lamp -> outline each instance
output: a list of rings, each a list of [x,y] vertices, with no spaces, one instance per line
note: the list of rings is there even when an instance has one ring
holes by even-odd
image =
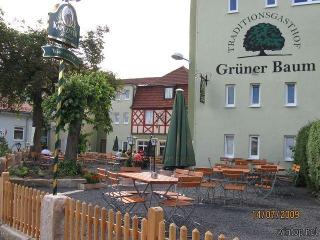
[[[171,56],[173,59],[178,60],[184,60],[188,62],[190,62],[190,60],[185,58],[184,58],[183,54],[179,53],[175,52],[177,53],[175,53],[172,55]]]
[[[151,135],[151,144],[153,148],[153,156],[154,154],[153,159],[153,172],[151,174],[152,178],[157,178],[157,176],[155,164],[155,150],[158,140],[157,138],[153,138]]]

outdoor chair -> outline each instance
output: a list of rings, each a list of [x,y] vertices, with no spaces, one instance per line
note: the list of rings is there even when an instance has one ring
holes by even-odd
[[[259,175],[259,179],[255,184],[255,186],[258,191],[257,190],[258,197],[266,198],[270,196],[271,196],[271,194],[275,192],[274,190],[277,177],[277,175],[278,169],[276,165],[263,165],[260,167],[262,168],[257,171]]]
[[[145,204],[145,198],[137,194],[137,191],[132,191],[124,190],[122,185],[120,183],[120,178],[117,173],[109,171],[107,171],[107,181],[108,191],[102,193],[104,199],[106,203],[116,211],[119,211],[123,213],[128,212],[132,212],[138,203],[139,204],[143,204],[146,210],[147,208]]]
[[[282,191],[278,191],[280,194],[285,196],[288,195],[293,196],[293,192],[291,191],[290,186],[295,186],[299,175],[300,169],[300,165],[295,164],[294,163],[289,171],[287,171],[286,175],[278,175],[277,178],[276,186],[282,189]]]
[[[161,201],[160,204],[164,209],[166,217],[166,221],[173,222],[178,226],[186,225],[188,228],[193,221],[192,215],[197,204],[197,200],[196,202],[194,197],[199,196],[199,190],[202,179],[202,177],[194,176],[181,176],[178,181],[175,192],[171,192],[165,196],[165,200]]]
[[[174,173],[176,176],[181,175],[189,175],[189,170],[187,169],[182,169],[176,168],[174,172]]]
[[[242,204],[244,200],[244,196],[247,186],[247,182],[245,176],[245,174],[239,169],[240,170],[230,169],[225,169],[227,170],[223,170],[223,181],[222,186],[224,193],[224,201],[226,205],[226,203],[228,199],[228,192],[232,193],[231,201],[232,200],[233,201],[238,197],[240,204]]]
[[[220,157],[220,162],[221,162],[225,165],[231,165],[234,160],[234,158],[222,157]]]
[[[235,158],[234,161],[236,166],[240,165],[244,165],[247,166],[248,165],[248,161],[242,158]]]
[[[201,196],[201,201],[206,202],[214,202],[215,192],[216,188],[219,186],[219,182],[212,179],[213,173],[213,169],[211,168],[195,168],[195,172],[199,172],[203,174],[203,178],[200,186]],[[206,191],[203,194],[202,190]]]
[[[265,159],[260,159],[256,160],[248,160],[249,163],[253,165],[266,165],[267,164],[267,160]]]

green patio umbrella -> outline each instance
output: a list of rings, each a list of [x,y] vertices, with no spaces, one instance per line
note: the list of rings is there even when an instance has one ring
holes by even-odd
[[[119,149],[118,143],[118,139],[116,135],[116,138],[115,138],[112,150],[114,151],[118,151]]]
[[[182,89],[177,89],[174,103],[173,108],[169,130],[167,137],[166,146],[164,152],[164,168],[182,168],[186,167],[195,166],[195,157],[190,131],[185,103]]]

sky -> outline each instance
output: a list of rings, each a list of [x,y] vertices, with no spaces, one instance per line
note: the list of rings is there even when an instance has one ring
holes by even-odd
[[[123,78],[155,77],[164,75],[182,66],[189,67],[186,61],[178,61],[171,58],[172,53],[178,52],[182,54],[188,59],[189,49],[189,16],[190,0],[82,0],[78,2],[71,1],[77,12],[78,21],[80,26],[80,34],[86,31],[93,29],[98,25],[106,25],[110,28],[110,32],[105,36],[105,46],[104,53],[105,59],[100,66],[102,69],[111,71],[115,73],[117,77]],[[0,7],[5,13],[5,17],[6,21],[13,23],[17,20],[25,20],[27,24],[32,26],[40,19],[47,21],[48,12],[52,11],[54,5],[63,1],[55,0],[0,0]]]

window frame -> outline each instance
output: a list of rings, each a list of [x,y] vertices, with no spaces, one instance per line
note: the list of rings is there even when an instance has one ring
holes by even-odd
[[[154,123],[154,118],[153,120],[154,116],[154,111],[152,110],[145,110],[144,117],[144,124],[147,125],[153,125]],[[151,123],[147,123],[147,119],[146,115],[147,117],[147,112],[152,112],[152,122]]]
[[[234,158],[235,154],[235,135],[233,134],[225,134],[224,137],[224,156],[228,158]],[[232,153],[233,154],[228,154],[227,149],[228,151],[227,144],[227,138],[229,137],[233,137]]]
[[[230,108],[234,108],[236,105],[236,90],[235,86],[237,85],[233,84],[226,84],[225,87],[225,107]],[[228,102],[229,98],[229,90],[228,92],[229,87],[233,87],[233,102],[234,102],[233,104],[229,104]]]
[[[276,2],[273,4],[268,4],[268,0],[265,0],[265,6],[266,8],[277,7],[278,5],[278,0],[273,0]]]
[[[124,90],[124,91],[122,95],[123,95],[123,100],[127,101],[130,100],[130,91],[131,90],[128,89]],[[126,93],[128,92],[128,98],[126,94]]]
[[[293,154],[292,152],[292,157],[290,158],[291,157],[287,157],[287,148],[286,150],[287,146],[287,139],[292,138],[293,138],[294,145],[295,147],[296,141],[296,136],[294,135],[285,135],[284,138],[284,161],[289,162],[290,162],[294,161]]]
[[[308,5],[311,4],[319,4],[320,2],[320,0],[306,0],[306,2],[301,2],[295,3],[295,0],[292,0],[292,6]]]
[[[258,135],[249,135],[249,157],[247,158],[252,159],[259,159],[260,157],[260,136]],[[258,139],[257,146],[258,144],[257,149],[257,155],[253,155],[251,154],[252,152],[252,141],[251,139],[256,137]]]
[[[250,86],[250,103],[249,107],[256,108],[260,108],[261,106],[261,84],[259,83],[251,83]],[[259,102],[257,103],[253,103],[253,92],[254,92],[253,90],[254,86],[259,86]]]
[[[164,150],[166,145],[166,140],[160,140],[158,141],[159,143],[159,154],[157,155],[164,156],[162,155],[161,155],[161,151],[162,147],[164,152]],[[161,143],[164,143],[164,145],[161,145]]]
[[[25,131],[24,127],[20,126],[15,126],[13,130],[13,141],[24,141],[25,135]],[[15,138],[15,132],[17,128],[22,129],[22,136],[21,140],[20,138],[18,139]]]
[[[124,112],[123,115],[123,124],[127,125],[128,123],[129,125],[129,112]],[[128,115],[127,120],[126,122],[126,116],[125,118],[126,113]]]
[[[165,87],[164,90],[164,99],[173,99],[174,93],[174,88],[172,87]],[[167,91],[168,88],[168,90],[171,89],[171,97],[167,97],[166,95]]]
[[[236,10],[230,10],[231,6],[231,1],[234,1],[232,0],[228,0],[228,13],[235,13],[239,12],[239,0],[233,0],[236,1]]]
[[[139,151],[139,147],[142,146],[142,148],[145,153],[145,149],[149,146],[148,145],[149,140],[145,139],[137,139],[136,144],[137,147],[136,150]],[[143,142],[143,144],[141,145],[140,146],[139,142]],[[146,146],[145,144],[146,142]]]
[[[288,107],[296,107],[297,105],[297,83],[295,82],[286,82],[285,85],[285,106]],[[294,85],[294,103],[290,103],[288,102],[289,90],[289,85]]]
[[[120,113],[118,112],[114,112],[114,124],[115,124],[119,125],[121,121],[120,119]],[[117,123],[116,119],[116,115],[118,115],[119,116],[119,120]]]

